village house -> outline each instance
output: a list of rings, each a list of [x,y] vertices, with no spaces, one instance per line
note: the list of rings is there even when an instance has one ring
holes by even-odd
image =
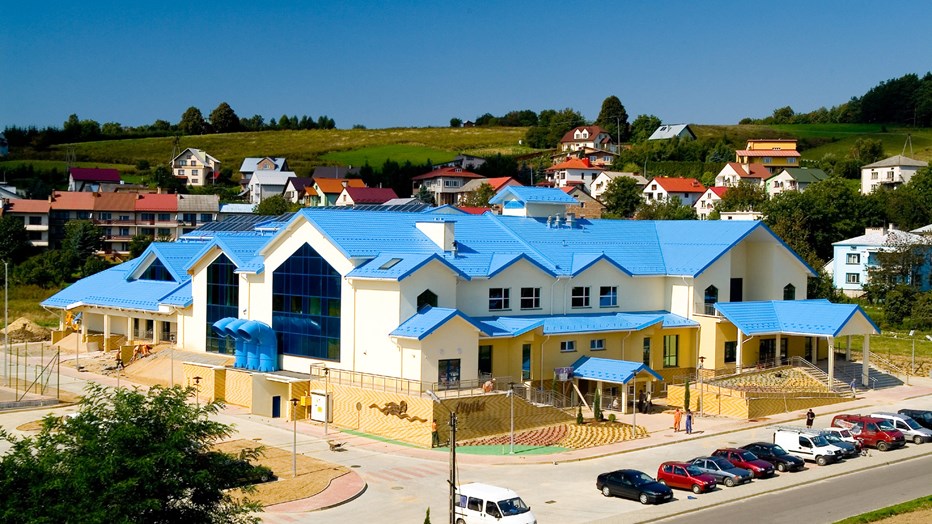
[[[213,183],[220,173],[221,167],[221,162],[204,151],[196,148],[187,148],[172,159],[171,164],[172,171],[175,177],[184,180],[186,184],[195,187],[199,187]]]

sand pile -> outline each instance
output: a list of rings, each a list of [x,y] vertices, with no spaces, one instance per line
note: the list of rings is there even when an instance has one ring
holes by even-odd
[[[41,326],[30,320],[24,317],[20,317],[9,324],[8,329],[0,329],[0,335],[6,334],[9,329],[9,339],[11,343],[26,342],[36,342],[49,340],[50,336],[50,330]]]

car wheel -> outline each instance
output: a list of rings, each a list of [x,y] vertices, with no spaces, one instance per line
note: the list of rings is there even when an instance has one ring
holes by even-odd
[[[648,504],[649,500],[648,501],[648,497],[645,493],[641,493],[639,496],[639,499],[640,503],[644,504]]]
[[[828,462],[825,456],[818,456],[816,459],[816,463],[820,466],[825,466]]]
[[[787,466],[786,465],[782,463],[778,463],[777,466],[778,471],[780,472],[784,472],[787,470]]]
[[[888,451],[889,447],[889,446],[887,442],[882,441],[877,443],[877,449],[882,452]]]
[[[735,482],[733,478],[729,477],[728,477],[724,479],[724,483],[728,488],[733,487],[735,486]]]
[[[457,519],[456,522],[456,524],[465,524],[465,521],[462,519]]]
[[[610,497],[611,495],[610,488],[609,490],[608,486],[604,486],[601,491],[604,497]]]
[[[697,484],[694,484],[692,487],[692,491],[696,494],[700,494],[702,492],[702,488]]]
[[[918,445],[923,443],[923,438],[920,436],[918,435],[914,437],[914,443]]]

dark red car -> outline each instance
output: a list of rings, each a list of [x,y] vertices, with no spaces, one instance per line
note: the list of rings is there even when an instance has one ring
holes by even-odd
[[[657,481],[667,485],[672,488],[691,490],[697,494],[714,490],[716,486],[716,481],[714,477],[708,474],[703,473],[697,468],[689,463],[677,462],[665,462],[659,466],[657,476]]]
[[[732,448],[722,448],[713,452],[712,456],[721,457],[726,459],[737,467],[746,469],[752,472],[755,478],[764,478],[773,476],[775,472],[775,466],[771,463],[760,459],[753,453],[744,449]]]

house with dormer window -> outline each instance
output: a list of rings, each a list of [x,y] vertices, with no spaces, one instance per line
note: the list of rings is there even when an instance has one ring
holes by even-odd
[[[578,151],[586,149],[610,150],[614,147],[615,143],[610,134],[599,126],[595,125],[577,127],[567,132],[560,140],[560,149],[563,151]]]
[[[668,200],[675,197],[679,199],[682,205],[693,206],[702,195],[706,192],[706,188],[695,178],[655,177],[646,185],[642,191],[643,198],[647,201],[664,200]]]
[[[772,174],[785,168],[798,167],[801,154],[797,150],[797,139],[749,139],[744,150],[736,150],[736,162],[743,165],[761,164]]]
[[[424,174],[412,177],[412,194],[417,194],[422,187],[427,189],[433,196],[433,203],[438,206],[457,204],[463,192],[463,188],[469,181],[486,179],[481,175],[477,174],[460,167],[452,166],[439,168]]]
[[[186,184],[195,187],[199,187],[211,184],[219,177],[221,166],[221,162],[204,151],[200,149],[192,148],[187,148],[171,160],[171,165],[172,171],[175,177],[184,180]]]

